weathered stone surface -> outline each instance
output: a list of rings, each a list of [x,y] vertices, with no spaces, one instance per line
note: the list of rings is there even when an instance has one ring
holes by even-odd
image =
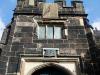
[[[0,69],[0,75],[5,75],[6,69]]]
[[[37,48],[37,44],[35,43],[25,43],[24,46],[24,48]]]
[[[69,44],[54,44],[54,47],[57,48],[69,48]]]
[[[31,16],[30,17],[23,15],[19,15],[17,21],[20,22],[32,22],[33,20]]]
[[[10,60],[8,61],[13,63],[14,62],[18,62],[18,57],[11,57],[8,59]]]
[[[69,30],[74,29],[84,29],[84,26],[68,26],[68,29],[71,29]]]
[[[82,11],[76,11],[77,7],[76,6],[74,10],[74,6],[69,8],[65,8],[61,7],[61,8],[57,13],[59,17],[58,17],[55,19],[44,19],[42,15],[42,7],[41,9],[35,6],[35,7],[26,6],[27,4],[27,3],[23,1],[22,7],[20,7],[16,8],[15,10],[14,16],[12,20],[10,28],[10,32],[7,39],[7,45],[6,43],[2,49],[2,52],[0,58],[0,75],[17,75],[17,71],[18,72],[22,71],[18,68],[20,68],[21,58],[29,58],[34,59],[35,57],[38,58],[38,57],[41,58],[43,57],[43,49],[46,48],[50,49],[54,48],[58,50],[57,56],[58,56],[62,58],[68,58],[73,56],[73,58],[76,57],[74,58],[81,56],[81,53],[86,53],[89,47],[87,40],[87,38],[85,34],[84,25],[80,25],[80,17],[83,21],[83,17],[87,16],[84,14],[79,14],[79,12],[84,12]],[[53,38],[55,35],[55,27],[60,26],[61,26],[61,39],[47,39],[49,38],[39,39],[38,36],[38,30],[40,25],[43,25],[46,24],[45,29],[45,31],[47,31],[49,27],[49,26],[53,25]],[[63,29],[67,29],[68,31],[68,35],[66,35],[66,39],[64,36],[63,38],[64,33]],[[48,32],[45,32],[45,38],[47,33]],[[7,70],[7,74],[4,73],[6,73],[5,70]],[[59,57],[55,57],[56,59]],[[50,31],[48,34],[51,33]],[[64,57],[61,57],[62,55]],[[49,59],[51,59],[50,56]],[[24,9],[19,9],[22,8]],[[65,15],[68,14],[70,15]],[[55,60],[54,57],[53,59]],[[71,60],[73,60],[72,58]],[[19,0],[18,1],[19,3]],[[24,7],[25,6],[27,7]],[[17,12],[16,10],[17,9]],[[42,33],[41,34],[42,36]],[[51,53],[52,55],[52,52]],[[48,60],[47,61],[48,63]]]
[[[47,42],[46,38],[45,40],[33,40],[33,43],[47,43]]]
[[[25,54],[25,52],[23,51],[18,51],[14,54],[17,54],[15,55],[19,57],[23,54]]]
[[[73,18],[69,18],[69,23],[70,21],[69,26],[79,26],[80,24],[79,19]]]
[[[0,61],[0,67],[1,69],[5,69],[6,67],[6,62],[4,62]]]
[[[18,64],[16,63],[12,63],[10,62],[8,66],[8,73],[16,73],[18,68]]]
[[[23,51],[23,46],[21,45],[13,45],[11,49],[11,51]]]
[[[45,43],[47,44],[42,44],[42,48],[53,48],[54,46],[54,44],[52,43]]]
[[[19,33],[16,32],[14,35],[14,37],[33,37],[33,34],[29,32],[25,32],[21,33],[23,32]]]
[[[42,52],[42,50],[40,50],[42,49],[38,50],[34,48],[26,48],[25,50],[25,54],[41,54]]]
[[[7,57],[11,56],[15,56],[15,52],[7,52],[6,56],[9,56]]]
[[[80,38],[76,39],[75,38],[75,43],[87,43],[88,42],[87,39],[81,39],[83,38],[79,39]]]
[[[78,38],[86,38],[86,35],[78,35]]]
[[[33,32],[33,27],[22,27],[21,32]]]
[[[83,44],[79,43],[81,44],[76,44],[75,47],[77,49],[84,49],[84,48],[88,49],[88,47],[89,49],[88,44]]]
[[[33,42],[32,37],[23,37],[25,38],[21,38],[20,42],[23,43],[32,43]]]

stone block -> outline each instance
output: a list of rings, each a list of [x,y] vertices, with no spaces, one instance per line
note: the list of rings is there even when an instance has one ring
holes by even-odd
[[[11,45],[7,45],[3,47],[3,51],[7,51],[6,52],[10,50]]]
[[[55,43],[63,43],[63,40],[59,39],[55,39],[54,42]]]
[[[68,30],[68,34],[70,35],[74,35],[77,34],[75,35],[79,34],[79,33],[78,29],[70,29],[72,30]]]
[[[33,20],[31,16],[30,17],[25,15],[20,15],[19,17],[18,15],[18,20],[16,21],[21,22],[32,22],[32,20]]]
[[[86,35],[80,35],[82,34],[78,35],[78,38],[87,38]]]
[[[32,43],[33,42],[32,37],[24,37],[22,38],[21,38],[20,42],[23,43]]]
[[[75,39],[75,43],[86,43],[87,45],[87,39]]]
[[[54,44],[54,48],[69,48],[69,44]]]
[[[15,53],[16,55],[17,56],[19,57],[21,54],[25,54],[25,52],[23,51],[18,51]]]
[[[21,32],[33,32],[33,27],[22,27]]]
[[[6,56],[15,56],[15,52],[7,52]]]
[[[33,40],[33,43],[47,43],[47,40]]]
[[[16,32],[15,34],[14,32],[14,37],[24,37],[24,35],[25,34]]]
[[[24,34],[24,37],[33,37],[33,33],[31,32],[22,33]]]
[[[13,63],[9,62],[8,69],[8,73],[16,73],[18,68],[18,64],[17,63]]]
[[[5,69],[6,67],[6,62],[4,62],[0,61],[0,67],[1,69]]]
[[[1,54],[1,56],[6,56],[7,54],[7,52],[6,51],[2,51]]]
[[[8,57],[4,56],[0,56],[0,61],[5,62],[9,61],[8,60]]]
[[[68,18],[70,22],[69,25],[71,26],[75,26],[80,25],[80,22],[78,18]]]
[[[68,35],[68,39],[73,39],[78,38],[77,35],[78,34],[74,34],[72,35]]]
[[[24,22],[20,21],[22,22],[16,22],[16,26],[22,26],[27,27],[28,26],[33,27],[34,25],[34,23],[30,22]]]
[[[25,43],[24,46],[24,48],[36,48],[37,46],[37,44],[35,43]]]
[[[75,44],[75,48],[78,49],[85,49],[83,48],[88,49],[89,48],[88,44]]]
[[[53,45],[53,43],[48,43],[46,44],[42,44],[42,48],[53,48],[54,43]]]
[[[25,50],[25,54],[41,54],[42,52],[42,50],[40,50],[42,49],[38,50],[35,48],[26,48]]]
[[[85,35],[85,30],[84,29],[80,29],[78,30],[79,34],[84,35]]]
[[[13,42],[20,42],[21,38],[22,37],[13,37],[12,43]]]
[[[17,73],[15,74],[16,73],[11,73],[9,74],[5,74],[8,75],[19,75]]]
[[[75,29],[84,29],[84,26],[68,26],[69,31],[70,30]]]
[[[77,51],[74,49],[71,50],[71,54],[72,56],[75,55],[73,56],[77,55]]]
[[[73,43],[69,44],[70,46],[68,47],[72,48],[75,48],[75,43],[71,44]]]
[[[81,55],[81,53],[85,53],[89,50],[87,49],[76,49],[77,55]]]
[[[13,42],[12,45],[24,45],[24,43],[18,42]]]
[[[10,57],[9,60],[9,62],[18,62],[18,57]]]
[[[11,51],[23,51],[23,46],[21,45],[12,45]]]
[[[0,75],[5,75],[6,70],[5,69],[1,69],[0,67]]]
[[[63,40],[63,43],[69,43],[69,40]]]
[[[70,48],[60,48],[60,52],[59,50],[60,55],[67,55],[67,56],[71,55],[71,51]]]
[[[48,41],[48,43],[54,43],[54,40],[50,39],[46,41]]]

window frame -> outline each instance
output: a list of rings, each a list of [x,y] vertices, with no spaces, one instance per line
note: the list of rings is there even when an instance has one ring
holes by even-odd
[[[37,31],[38,39],[62,39],[62,28],[63,24],[62,26],[55,24],[54,25],[48,24],[42,24],[37,27]],[[47,38],[47,30],[49,27],[53,27],[53,37],[51,38]],[[45,28],[45,35],[44,36],[46,37],[43,38],[38,37],[40,36],[39,33],[40,33],[39,30],[41,26],[44,26]],[[59,37],[61,38],[55,38],[55,27],[59,27],[60,29],[60,34],[59,32],[60,36]]]
[[[46,57],[57,57],[58,54],[59,56],[59,50],[61,49],[57,48],[43,48],[43,56]],[[55,55],[48,55],[48,52],[47,52],[47,56],[46,54],[46,50],[47,51],[54,51],[57,52],[53,54]]]

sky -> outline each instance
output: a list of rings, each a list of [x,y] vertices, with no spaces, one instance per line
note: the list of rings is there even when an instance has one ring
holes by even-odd
[[[4,29],[7,25],[8,24],[10,23],[13,16],[13,13],[17,3],[17,0],[0,0],[0,39],[2,35]],[[96,26],[99,31],[100,29],[100,0],[83,0],[86,12],[88,15],[88,19],[90,20],[90,24],[95,28]],[[70,1],[72,0],[67,0],[67,4],[70,5]],[[53,0],[46,0],[49,2],[53,2]]]

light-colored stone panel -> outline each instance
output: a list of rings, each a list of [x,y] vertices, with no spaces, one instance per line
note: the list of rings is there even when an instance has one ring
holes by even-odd
[[[77,70],[76,69],[77,65],[76,67],[76,61],[72,61],[66,62],[68,61],[64,62],[66,61],[53,62],[55,61],[51,62],[46,61],[44,62],[40,61],[36,61],[32,62],[31,60],[30,62],[24,61],[26,60],[22,58],[22,61],[20,67],[21,65],[20,70],[20,75],[26,75],[30,74],[28,75],[32,74],[29,72],[33,72],[38,69],[39,69],[40,66],[40,68],[49,64],[50,63],[55,63],[53,64],[58,65],[65,68],[65,69],[70,71],[73,75],[77,75]],[[41,60],[41,59],[40,58],[40,60]]]
[[[83,18],[80,18],[80,25],[83,26],[84,26],[84,23]]]
[[[28,22],[16,22],[16,26],[34,26],[35,24],[36,23]]]
[[[45,3],[43,6],[43,18],[58,18],[58,5],[55,3],[49,4],[51,3],[47,4],[49,3]]]
[[[34,0],[29,0],[29,5],[34,6],[34,2],[35,4]]]

